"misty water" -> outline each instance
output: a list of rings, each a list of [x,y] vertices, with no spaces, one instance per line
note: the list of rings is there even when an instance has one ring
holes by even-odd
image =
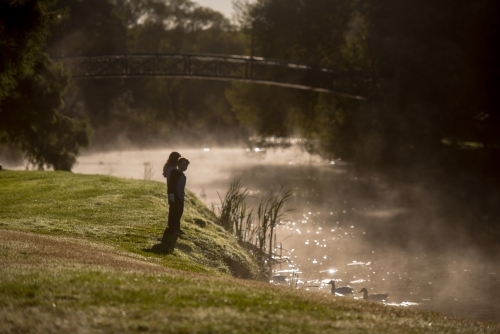
[[[371,293],[389,293],[387,304],[402,307],[426,308],[450,315],[476,319],[500,321],[500,265],[486,258],[462,235],[436,214],[436,208],[448,205],[431,187],[392,183],[379,177],[358,175],[348,164],[341,161],[330,161],[311,156],[297,148],[262,152],[237,148],[195,148],[177,150],[192,162],[187,171],[187,187],[218,214],[219,196],[224,196],[232,181],[239,179],[242,187],[249,190],[248,204],[257,206],[263,196],[291,190],[294,195],[288,200],[286,218],[276,230],[276,253],[287,260],[275,265],[276,275],[286,278],[285,284],[316,293],[330,293],[330,285],[326,284],[333,278],[338,286],[349,285],[357,292],[364,287]],[[161,171],[171,149],[153,150],[121,151],[81,155],[74,169],[75,173],[111,175],[124,178],[149,179],[164,182]],[[362,294],[355,293],[353,298],[362,298]],[[164,226],[165,221],[159,221],[159,225]]]

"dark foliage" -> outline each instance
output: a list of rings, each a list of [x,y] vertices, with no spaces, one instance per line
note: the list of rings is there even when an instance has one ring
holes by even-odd
[[[500,110],[496,94],[499,90],[498,44],[500,40],[498,20],[500,14],[498,2],[488,0],[468,1],[366,0],[353,1],[337,0],[286,1],[272,0],[256,2],[240,8],[241,24],[254,41],[253,49],[256,55],[325,67],[358,75],[359,89],[363,90],[368,99],[361,104],[342,97],[316,93],[294,92],[292,99],[284,93],[262,94],[261,88],[235,86],[228,95],[239,119],[252,125],[263,136],[281,136],[285,133],[297,133],[309,139],[307,148],[326,157],[339,157],[374,167],[450,168],[461,163],[460,157],[471,147],[480,152],[476,165],[489,165],[486,169],[492,171],[497,167],[500,155]],[[269,109],[274,103],[273,97],[280,100],[281,109],[273,108],[273,116],[282,115],[278,123],[270,121]]]
[[[8,144],[18,148],[24,152],[29,162],[41,169],[45,166],[49,166],[57,170],[63,170],[70,171],[81,148],[89,145],[89,135],[90,131],[87,122],[73,119],[61,114],[59,110],[63,103],[62,95],[68,83],[68,76],[64,74],[62,68],[54,64],[46,57],[41,55],[36,63],[34,70],[34,75],[28,75],[18,80],[17,89],[0,103],[0,117],[3,121],[0,125],[0,143]]]
[[[129,147],[159,146],[181,137],[185,140],[209,145],[239,138],[246,133],[232,113],[223,93],[230,83],[189,80],[178,80],[170,78],[81,80],[75,82],[67,96],[67,104],[64,114],[87,117],[95,131],[93,142],[94,148],[108,148],[123,144]],[[68,9],[69,15],[54,32],[48,46],[49,53],[54,57],[105,54],[186,52],[242,54],[245,50],[243,35],[237,32],[221,14],[187,1],[161,1],[145,0],[123,1],[94,1],[59,0],[57,8]]]
[[[0,2],[0,101],[16,87],[17,78],[31,73],[36,61],[38,52],[43,48],[45,40],[48,35],[50,26],[57,18],[61,13],[49,11],[48,7],[55,1],[51,0],[26,0],[20,1],[4,0]]]

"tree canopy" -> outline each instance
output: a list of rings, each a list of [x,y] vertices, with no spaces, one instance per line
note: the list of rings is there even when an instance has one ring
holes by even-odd
[[[28,0],[16,1],[0,1],[0,100],[2,99],[15,89],[18,78],[32,73],[39,52],[43,49],[45,41],[49,33],[51,24],[53,24],[62,13],[48,10],[54,0]]]
[[[498,28],[499,4],[490,0],[470,1],[373,0],[337,1],[319,0],[306,1],[260,0],[249,4],[240,2],[240,22],[255,39],[255,53],[261,56],[332,68],[358,74],[360,78],[369,78],[366,85],[360,80],[368,100],[362,103],[354,103],[342,97],[327,96],[320,93],[294,93],[294,98],[289,98],[279,93],[271,94],[282,100],[280,113],[287,119],[294,118],[285,132],[298,132],[310,140],[310,148],[323,155],[340,157],[356,161],[386,165],[424,163],[446,159],[450,152],[462,151],[468,141],[480,143],[490,158],[499,155],[500,133],[499,105],[495,95],[499,87],[499,66],[497,62],[499,34]],[[258,97],[260,88],[233,86],[230,96],[236,113],[242,120],[249,119],[267,128],[258,130],[264,135],[281,135],[284,131],[267,122],[258,123],[254,115],[265,114],[265,106],[273,103],[253,103]]]
[[[67,162],[88,142],[89,127],[81,120],[86,119],[94,130],[93,145],[103,147],[122,141],[139,146],[163,144],[182,135],[199,143],[221,143],[245,139],[251,134],[263,137],[301,136],[306,149],[328,158],[341,158],[367,165],[392,166],[443,164],[450,166],[461,156],[467,157],[470,152],[481,152],[477,164],[499,162],[500,120],[498,99],[500,67],[497,63],[499,34],[498,19],[500,13],[498,1],[392,0],[279,0],[235,1],[237,22],[232,22],[219,13],[187,0],[82,0],[32,1],[1,1],[0,113],[13,124],[0,127],[2,142],[15,143],[29,155],[35,164],[54,164],[51,159],[35,150],[35,142],[20,130],[23,126],[47,130],[51,121],[71,122],[73,147],[57,148],[65,152]],[[67,56],[138,53],[206,53],[251,55],[334,69],[341,74],[340,84],[363,93],[368,100],[357,101],[336,95],[250,84],[158,78],[90,80],[73,81],[68,85],[62,70],[39,54],[45,50],[52,59]],[[28,123],[20,123],[16,110],[28,113],[36,103],[36,108],[47,108],[50,112],[41,112]],[[56,150],[56,139],[51,139],[51,147]],[[52,24],[51,35],[43,46]]]
[[[30,163],[40,168],[50,166],[57,170],[71,170],[81,147],[89,146],[89,129],[86,122],[72,119],[58,112],[63,104],[62,97],[67,86],[69,77],[60,66],[52,63],[48,57],[42,53],[45,41],[49,33],[50,26],[62,17],[64,11],[50,9],[54,2],[45,0],[35,1],[4,1],[0,2],[0,116],[0,144],[7,144],[22,151]]]

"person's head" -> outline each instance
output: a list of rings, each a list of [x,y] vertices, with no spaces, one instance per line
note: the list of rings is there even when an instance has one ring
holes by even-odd
[[[185,158],[180,158],[177,163],[177,168],[182,172],[186,171],[190,162]]]
[[[166,165],[172,166],[176,166],[178,161],[181,156],[181,154],[177,152],[173,151],[174,152],[171,152],[168,159],[166,163]]]

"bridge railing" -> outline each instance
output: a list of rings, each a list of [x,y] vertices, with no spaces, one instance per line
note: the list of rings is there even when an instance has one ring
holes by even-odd
[[[364,99],[359,93],[363,80],[359,77],[323,68],[314,68],[309,66],[256,57],[229,55],[197,54],[128,54],[126,55],[111,55],[80,57],[68,57],[59,59],[70,69],[73,78],[96,78],[119,77],[152,76],[184,77],[257,82],[287,87],[337,93],[359,99]]]

